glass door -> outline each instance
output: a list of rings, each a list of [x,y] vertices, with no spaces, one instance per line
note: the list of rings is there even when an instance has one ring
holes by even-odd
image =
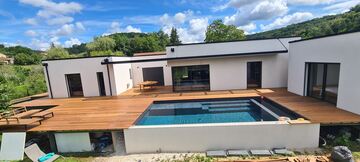
[[[339,80],[340,68],[340,64],[332,63],[308,63],[308,88],[307,95],[316,98],[335,104],[337,103],[337,99]]]
[[[323,92],[324,80],[324,69],[325,65],[323,64],[315,64],[311,63],[310,65],[309,63],[309,83],[308,96],[314,97],[320,99],[322,99],[324,94]]]
[[[248,62],[247,65],[247,88],[261,88],[262,72],[262,62]]]
[[[104,81],[103,72],[97,72],[97,76],[99,91],[99,95],[102,96],[106,96],[105,86]]]
[[[67,74],[66,76],[69,93],[69,96],[72,97],[83,97],[83,91],[81,79],[80,74]]]

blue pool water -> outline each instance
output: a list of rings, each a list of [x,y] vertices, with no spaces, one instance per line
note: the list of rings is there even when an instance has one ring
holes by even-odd
[[[136,125],[155,125],[178,124],[184,124],[207,123],[218,123],[241,122],[271,121],[277,120],[274,116],[265,111],[250,99],[229,99],[227,100],[216,100],[194,101],[189,101],[165,102],[153,103],[137,122]]]

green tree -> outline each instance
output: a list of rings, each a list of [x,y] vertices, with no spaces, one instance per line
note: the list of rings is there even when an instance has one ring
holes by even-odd
[[[47,59],[56,59],[67,58],[71,57],[68,52],[68,51],[63,48],[59,47],[52,47],[48,50],[47,51]]]
[[[221,21],[223,20],[214,20],[207,28],[205,42],[218,42],[225,41],[242,40],[246,38],[246,37],[243,30],[235,28],[237,27],[233,25],[226,25]]]
[[[20,54],[16,54],[14,58],[14,64],[17,65],[28,65],[39,64],[41,62],[42,56],[39,54],[34,54],[36,53],[31,54],[19,53]]]
[[[109,37],[96,37],[93,42],[90,43],[86,45],[86,48],[90,51],[106,51],[111,50],[109,51],[114,51],[114,49],[116,45],[115,41],[113,41],[115,40]]]
[[[173,45],[177,45],[181,44],[181,42],[178,35],[177,30],[177,29],[173,27],[171,30],[170,37],[170,43],[168,44]]]

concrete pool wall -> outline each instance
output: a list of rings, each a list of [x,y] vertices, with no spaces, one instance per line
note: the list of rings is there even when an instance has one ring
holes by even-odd
[[[297,124],[290,124],[284,121],[273,121],[269,122],[257,122],[235,123],[198,124],[176,125],[148,126],[134,126],[124,130],[126,153],[144,153],[167,152],[203,152],[209,150],[217,150],[221,149],[225,150],[230,149],[268,149],[285,147],[291,149],[317,148],[319,141],[320,124],[311,123]]]

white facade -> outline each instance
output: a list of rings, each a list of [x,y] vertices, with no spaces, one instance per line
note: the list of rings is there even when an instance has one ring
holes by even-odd
[[[234,56],[205,58],[172,60],[168,61],[168,67],[198,65],[209,65],[210,81],[210,90],[220,90],[243,89],[247,89],[247,62],[262,62],[262,88],[272,88],[287,87],[287,77],[288,73],[287,69],[288,65],[288,53],[266,53],[270,50],[275,51],[287,50],[289,41],[301,39],[298,36],[293,38],[273,39],[266,40],[246,41],[223,43],[202,44],[179,46],[173,46],[167,47],[168,57],[175,57],[179,58],[184,57],[191,57],[208,54],[213,54],[216,52],[223,54],[227,52],[230,54],[245,52],[256,52],[256,55],[242,55]],[[175,48],[174,52],[171,53],[171,48]],[[264,54],[260,53],[264,51]]]
[[[65,75],[70,74],[80,74],[82,85],[83,93],[85,97],[100,96],[100,95],[97,77],[97,72],[102,72],[104,80],[106,95],[110,97],[110,90],[108,73],[107,69],[107,65],[102,65],[101,63],[106,57],[94,57],[92,58],[80,58],[76,59],[54,60],[44,61],[43,63],[47,64],[47,72],[45,67],[44,69],[45,77],[47,83],[49,95],[51,95],[50,91],[49,82],[50,81],[52,96],[54,98],[65,98],[70,97],[67,83]],[[109,70],[111,85],[111,91],[113,95],[117,95],[123,92],[132,87],[132,81],[129,76],[130,74],[131,64],[116,64],[114,65],[109,65]],[[130,58],[124,57],[111,57],[111,60],[119,61],[120,60],[124,61],[126,60],[130,60]],[[46,77],[48,72],[49,77],[50,78]]]
[[[138,85],[139,83],[144,81],[143,78],[143,68],[162,67],[163,69],[164,80],[164,84],[165,86],[169,86],[172,85],[171,68],[167,66],[167,61],[156,61],[152,62],[145,62],[133,63],[131,64],[132,70],[133,82],[134,86]],[[166,55],[159,55],[155,56],[149,56],[133,57],[132,60],[151,59],[157,59],[166,58]]]
[[[352,33],[315,39],[291,43],[290,46],[289,71],[288,84],[288,91],[295,93],[299,95],[304,95],[305,91],[305,62],[322,63],[340,63],[340,72],[338,92],[338,96],[337,107],[349,111],[360,114],[360,85],[359,87],[360,79],[360,74],[356,71],[360,69],[360,53],[359,55],[360,48],[359,44],[360,40],[360,32]]]
[[[142,153],[165,152],[202,152],[210,150],[246,149],[263,149],[284,148],[293,149],[316,148],[318,147],[320,128],[320,124],[288,124],[285,122],[251,122],[249,123],[236,123],[202,124],[175,125],[159,126],[135,126],[124,130],[126,149],[127,153]]]

